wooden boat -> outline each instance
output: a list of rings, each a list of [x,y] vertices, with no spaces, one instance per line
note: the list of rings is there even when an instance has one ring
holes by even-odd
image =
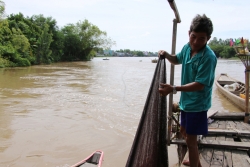
[[[215,83],[217,87],[219,92],[220,92],[231,101],[241,109],[244,111],[245,111],[245,101],[244,97],[245,91],[245,84],[230,77],[226,74],[221,74],[216,78]],[[236,82],[238,86],[239,87],[235,89],[227,87],[228,86],[235,84]]]
[[[101,167],[103,158],[103,153],[104,155],[103,151],[98,150],[94,152],[89,156],[83,160],[79,162],[72,166],[70,167]]]
[[[249,146],[250,138],[250,124],[243,122],[244,118],[244,112],[218,112],[210,118],[214,121],[208,125],[208,135],[200,136],[197,141],[198,143],[198,147],[200,162],[203,167],[246,167],[250,167],[250,157],[249,159],[250,151],[250,144]],[[179,144],[182,148],[182,149],[186,147],[186,143],[182,138],[177,140],[173,140],[173,143]],[[180,159],[180,163],[181,162],[189,160],[188,152],[187,151],[183,159]],[[181,167],[188,167],[185,165],[181,164]]]
[[[157,58],[151,60],[152,63],[157,63],[159,61],[156,59]]]

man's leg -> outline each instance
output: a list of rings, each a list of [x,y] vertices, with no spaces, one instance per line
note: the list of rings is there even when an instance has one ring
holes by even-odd
[[[182,135],[186,142],[186,143],[190,141],[187,141],[187,136],[185,127],[181,126],[180,131]],[[191,147],[191,152],[190,149],[188,149],[189,153],[189,160],[184,160],[183,163],[184,165],[189,166],[190,166],[190,155],[192,155],[193,154],[192,149]],[[196,151],[198,155],[198,161],[199,159],[198,163],[198,167],[202,167],[201,166],[199,158],[198,147],[196,147],[196,148],[197,151]],[[196,143],[196,146],[197,146],[197,136],[195,135],[188,135],[191,136],[196,136],[196,141],[195,139]],[[192,142],[191,145],[192,146]],[[191,158],[193,158],[192,156]],[[190,140],[190,137],[189,138]]]
[[[187,134],[186,135],[186,130],[184,126],[180,126],[180,132],[185,140],[186,140]]]
[[[200,162],[198,148],[197,139],[197,135],[191,135],[187,134],[186,141],[188,149],[189,155],[189,162],[187,161],[183,162],[184,165],[187,165],[193,167],[201,167],[201,163]]]

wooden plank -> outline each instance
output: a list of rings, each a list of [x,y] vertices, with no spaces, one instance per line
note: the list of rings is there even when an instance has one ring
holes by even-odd
[[[219,112],[214,115],[210,117],[213,119],[232,120],[244,120],[244,117],[245,113],[241,112]]]
[[[225,149],[224,153],[225,157],[224,158],[224,162],[223,167],[232,167],[233,166],[232,155],[232,151],[228,149]],[[233,142],[234,140],[232,136],[230,137],[231,136],[226,136],[225,139],[226,141],[230,141]]]
[[[226,122],[224,121],[220,121],[219,124],[218,128],[221,129],[225,129],[226,127]]]
[[[232,158],[232,154],[230,150],[225,150],[224,155],[224,160],[223,167],[232,167],[233,166],[232,163],[233,165]]]
[[[249,158],[246,152],[246,151],[233,150],[232,152],[233,166],[236,167],[249,167],[250,165],[248,161],[248,157]]]
[[[250,142],[250,140],[249,136],[241,136],[240,138],[241,142]]]
[[[221,148],[236,149],[250,149],[250,147],[249,143],[245,142],[239,142],[225,141],[209,140],[202,140],[198,143],[200,146],[207,147]],[[186,142],[184,140],[178,139],[176,139],[171,141],[171,144],[181,144],[186,145]]]
[[[210,167],[222,167],[224,162],[224,149],[214,149],[213,154],[211,161]]]
[[[225,137],[225,141],[235,142],[234,141],[234,139],[232,135],[228,135]]]
[[[200,158],[201,166],[205,167],[209,167],[213,156],[213,148],[202,148],[198,151],[200,151]],[[214,140],[215,138],[215,136],[203,136],[202,140]]]
[[[237,128],[233,129],[223,129],[213,128],[209,127],[208,132],[208,134],[221,134],[230,135],[228,134],[235,135],[240,135],[238,136],[246,135],[250,135],[250,131],[246,131],[235,129]]]
[[[208,110],[207,114],[207,118],[209,118],[213,116],[219,112],[216,110]]]
[[[242,125],[240,121],[235,121],[236,127],[237,129],[241,130],[245,130],[246,128],[246,127]]]
[[[215,121],[209,124],[208,125],[209,128],[218,128],[219,125],[218,124],[219,121]]]
[[[250,124],[244,123],[245,122],[240,122],[241,124],[245,129],[245,130],[249,130],[250,132]]]
[[[198,144],[200,145],[208,147],[221,148],[236,149],[241,149],[239,148],[246,149],[250,149],[250,147],[249,143],[245,142],[239,142],[223,141],[219,141],[215,140],[207,141],[202,140],[202,142]]]
[[[217,148],[219,149],[214,149],[213,153],[213,157],[212,158],[210,167],[219,167],[223,166],[224,162],[224,149]],[[220,121],[219,126],[219,128],[225,128],[226,126],[226,122],[224,121]],[[215,140],[220,141],[225,141],[225,136],[217,136],[215,139]]]
[[[199,150],[200,154],[199,153],[200,157],[201,166],[205,167],[209,167],[210,165],[213,154],[213,149],[211,148],[203,148]]]
[[[229,120],[228,122],[227,120],[227,127],[228,129],[232,129],[236,128],[236,123],[235,125],[234,121]]]

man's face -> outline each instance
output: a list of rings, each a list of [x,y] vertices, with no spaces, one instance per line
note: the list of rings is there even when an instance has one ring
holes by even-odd
[[[205,32],[196,32],[192,31],[190,32],[189,30],[189,41],[192,51],[198,51],[204,47],[209,39],[210,39]]]

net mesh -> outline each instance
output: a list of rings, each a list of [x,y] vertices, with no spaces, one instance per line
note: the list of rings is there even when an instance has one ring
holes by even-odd
[[[160,96],[158,90],[160,83],[166,83],[166,70],[165,59],[159,59],[157,63],[153,78],[151,84],[146,101],[138,127],[130,152],[129,156],[127,160],[126,167],[168,167],[167,141],[167,120],[166,107],[167,101],[165,96]]]

